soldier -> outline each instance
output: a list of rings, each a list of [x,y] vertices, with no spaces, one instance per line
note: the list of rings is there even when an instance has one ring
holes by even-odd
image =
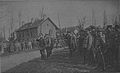
[[[103,41],[101,36],[100,35],[100,31],[98,30],[96,34],[96,41],[97,39],[96,44],[95,46],[97,47],[95,47],[97,51],[96,54],[96,58],[97,68],[101,70],[101,71],[105,70],[106,67],[105,62],[105,58],[103,53],[105,49],[104,44],[105,44],[104,41]]]
[[[92,47],[93,38],[90,32],[91,31],[87,31],[88,36],[87,39],[87,50],[88,48],[87,55],[88,55],[87,58],[88,61],[87,62],[90,66],[91,63],[93,58],[91,57],[93,56],[92,53],[91,47]]]
[[[105,37],[106,45],[105,46],[106,52],[104,53],[106,57],[106,60],[105,60],[108,66],[111,66],[113,61],[111,60],[113,60],[112,57],[112,25],[108,25],[106,29],[105,30]]]
[[[51,39],[49,35],[47,33],[45,36],[45,47],[47,54],[47,58],[50,56],[51,52],[52,48],[51,50]]]
[[[113,59],[115,63],[114,67],[115,65],[115,70],[118,71],[119,69],[119,52],[120,38],[120,26],[119,25],[115,25],[114,30],[114,32],[113,36],[114,34],[113,40],[114,38],[113,43],[113,48],[114,46],[113,53]]]
[[[79,54],[82,58],[83,61],[81,62],[85,63],[84,59],[85,61],[85,50],[84,46],[85,34],[84,30],[80,30],[79,32],[79,36],[76,38],[78,39],[77,43],[78,45],[77,46],[79,47],[77,47]]]
[[[45,59],[46,58],[45,51],[45,41],[43,36],[41,35],[39,39],[35,40],[38,41],[38,44],[41,56],[41,59]]]
[[[69,52],[69,57],[72,57],[73,54],[72,49],[73,49],[71,43],[71,38],[72,36],[70,32],[67,32],[66,37],[65,35],[67,46],[68,44]]]

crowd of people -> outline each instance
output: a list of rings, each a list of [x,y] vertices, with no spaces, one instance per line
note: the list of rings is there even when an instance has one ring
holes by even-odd
[[[67,31],[66,33],[62,33],[62,36],[60,36],[64,39],[62,39],[68,48],[69,52],[69,58],[74,57],[73,55],[76,53],[80,53],[77,55],[80,55],[83,60],[83,64],[90,65],[91,65],[101,70],[105,70],[110,67],[114,68],[115,71],[118,71],[119,69],[119,57],[120,41],[120,25],[107,25],[106,27],[101,29],[95,26],[90,26],[87,28],[78,30],[78,32],[71,32]],[[55,39],[53,38],[48,34],[45,35],[39,35],[41,36],[34,41],[36,41],[35,45],[36,44],[40,51],[41,57],[41,59],[44,59],[49,58],[52,53],[53,47],[54,49]],[[22,49],[23,47],[20,47],[20,43],[17,43],[13,45],[17,45],[18,50]],[[32,50],[33,46],[31,42],[29,43],[29,47],[24,47],[25,48],[31,48]],[[11,42],[10,44],[12,44]],[[24,46],[26,46],[25,44]],[[16,47],[15,48],[16,50]]]
[[[118,25],[107,25],[106,28],[102,28],[102,30],[95,26],[89,26],[88,28],[84,29],[78,31],[78,33],[70,32],[66,32],[68,33],[63,34],[64,39],[68,46],[69,50],[69,56],[72,57],[75,51],[76,54],[76,51],[80,53],[78,54],[81,55],[81,59],[83,57],[84,64],[91,65],[95,66],[97,69],[104,70],[108,69],[110,67],[114,68],[115,71],[119,70],[119,57],[120,41],[120,26]]]
[[[60,37],[64,38],[62,40],[66,43],[64,44],[68,44],[65,46],[68,46],[69,54],[69,58],[74,57],[73,55],[77,53],[80,53],[77,55],[80,55],[83,60],[83,64],[90,65],[91,65],[96,68],[102,70],[102,71],[107,69],[110,68],[114,68],[115,71],[118,71],[119,69],[119,57],[120,41],[120,26],[118,25],[107,25],[106,27],[101,29],[95,26],[89,26],[88,28],[84,29],[79,29],[77,33],[73,32],[66,31],[68,32],[66,33],[62,33],[62,36]],[[41,59],[45,59],[49,57],[52,53],[52,49],[54,48],[54,43],[55,43],[53,38],[51,36],[47,35],[43,36],[42,34],[36,41],[38,42],[41,56]],[[45,49],[46,51],[47,54],[45,54]]]

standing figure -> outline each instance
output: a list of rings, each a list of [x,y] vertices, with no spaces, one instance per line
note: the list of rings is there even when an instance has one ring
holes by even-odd
[[[45,51],[45,41],[43,36],[39,36],[41,37],[35,41],[38,41],[38,47],[40,51],[41,57],[41,59],[45,59],[46,58]]]
[[[67,32],[66,36],[65,34],[64,37],[66,40],[65,40],[69,50],[69,57],[72,57],[73,53],[72,48],[73,50],[73,46],[71,45],[72,43],[72,39],[71,41],[72,37],[72,36],[70,32]]]
[[[47,58],[50,56],[51,52],[51,38],[47,33],[45,36],[45,47],[47,54]]]
[[[114,35],[113,40],[114,38],[113,43],[113,48],[114,46],[113,51],[113,55],[114,65],[113,65],[115,69],[115,71],[120,71],[119,66],[119,55],[120,41],[120,26],[119,25],[115,25],[114,30],[114,32],[113,37]]]
[[[51,38],[50,50],[50,56],[52,53],[52,51],[54,47],[54,40],[55,39]]]
[[[112,66],[113,64],[113,53],[112,53],[114,49],[112,48],[114,48],[113,41],[114,37],[113,39],[113,34],[112,25],[108,25],[106,30],[104,31],[106,31],[105,36],[106,48],[107,50],[105,51],[108,51],[104,54],[106,54],[106,61],[108,66]]]
[[[88,51],[87,54],[88,56],[87,55],[88,64],[90,65],[92,63],[93,57],[93,51],[91,50],[92,48],[93,41],[93,37],[90,32],[91,31],[86,32],[88,33],[88,37],[87,40],[88,38],[87,43],[87,47]]]

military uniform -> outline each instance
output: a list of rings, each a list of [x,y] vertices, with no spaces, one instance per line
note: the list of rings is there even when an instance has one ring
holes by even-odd
[[[113,39],[114,37],[113,44],[113,48],[114,46],[113,53],[113,61],[114,59],[113,63],[114,61],[114,66],[117,72],[119,70],[120,72],[119,67],[119,52],[120,38],[120,33],[119,29],[120,31],[120,26],[116,25],[114,28],[114,34],[112,35],[114,35]]]
[[[40,49],[41,59],[45,59],[46,58],[45,51],[45,41],[43,37],[40,37],[40,39],[37,39],[38,43],[39,51]]]
[[[71,44],[72,40],[71,42],[71,33],[67,33],[66,36],[66,40],[67,38],[66,42],[68,46],[69,50],[69,57],[72,57],[73,53],[72,48],[73,50],[73,46]]]
[[[113,56],[112,58],[113,54],[112,55],[113,50],[112,52],[114,46],[113,45],[113,35],[112,26],[108,26],[106,30],[104,31],[106,31],[105,35],[106,43],[106,48],[105,46],[106,51],[105,55],[106,57],[106,61],[107,65],[112,65],[113,63]]]
[[[51,44],[51,39],[48,35],[46,38],[45,36],[45,47],[47,54],[47,59],[49,57],[52,51]]]

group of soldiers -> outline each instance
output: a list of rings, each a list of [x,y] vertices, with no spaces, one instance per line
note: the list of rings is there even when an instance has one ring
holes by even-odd
[[[34,42],[28,41],[30,42],[26,41],[22,42],[16,41],[8,41],[7,43],[3,43],[7,45],[4,46],[5,51],[9,53],[13,53],[27,50],[30,50],[34,48],[33,43]]]
[[[36,41],[38,42],[38,46],[40,51],[41,57],[41,59],[48,59],[46,58],[50,57],[51,53],[52,55],[52,50],[54,46],[54,41],[52,37],[48,34],[44,35],[45,36],[41,35],[40,36]]]
[[[106,28],[105,32],[106,38],[105,36],[106,42],[106,51],[107,49],[106,53],[107,57],[106,56],[107,60],[107,63],[113,67],[115,67],[118,71],[119,69],[119,56],[120,42],[120,26],[118,25],[110,25]]]
[[[107,25],[105,29],[104,27],[102,30],[95,26],[90,26],[90,27],[85,29],[79,30],[77,34],[73,32],[68,32],[64,34],[63,35],[64,39],[68,46],[69,50],[69,56],[72,57],[74,52],[78,51],[80,56],[81,54],[81,58],[83,57],[84,64],[92,65],[96,67],[96,68],[101,70],[105,70],[109,67],[111,67],[115,69],[115,71],[119,70],[119,57],[120,41],[120,26],[118,25]]]

